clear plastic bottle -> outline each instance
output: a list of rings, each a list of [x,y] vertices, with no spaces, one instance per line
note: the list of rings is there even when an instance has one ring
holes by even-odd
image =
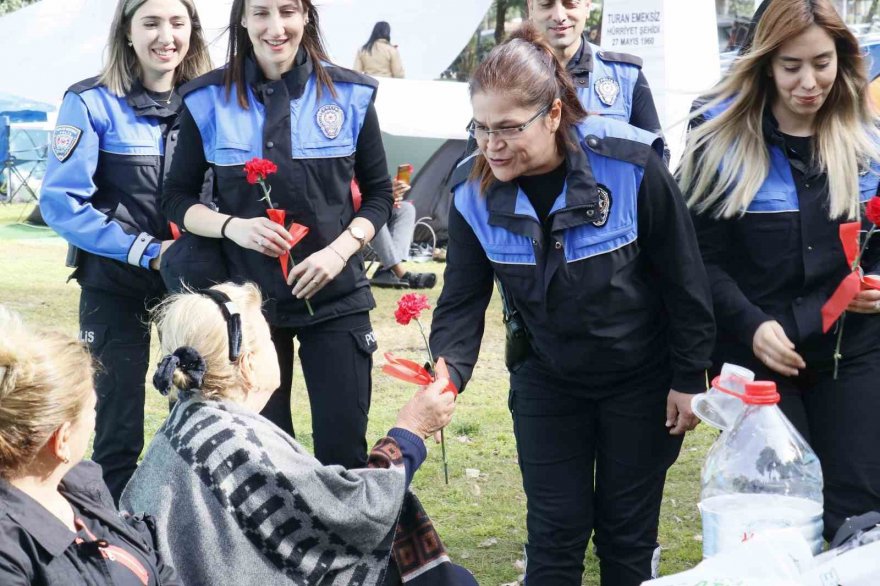
[[[779,396],[774,382],[756,381],[747,384],[743,402],[747,405],[728,432],[723,434],[708,456],[703,470],[700,508],[703,525],[703,554],[708,557],[750,538],[762,530],[791,527],[800,529],[815,554],[822,549],[823,480],[819,459],[803,438],[778,408]]]

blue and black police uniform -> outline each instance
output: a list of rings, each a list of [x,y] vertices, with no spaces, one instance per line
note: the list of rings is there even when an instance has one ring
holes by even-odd
[[[847,517],[880,508],[880,425],[880,316],[846,312],[838,379],[833,377],[833,359],[837,338],[837,327],[823,335],[821,308],[850,270],[839,235],[839,225],[846,220],[829,219],[827,175],[812,165],[813,138],[784,135],[768,108],[763,119],[763,132],[769,151],[769,174],[742,215],[727,219],[713,217],[713,209],[693,216],[699,243],[711,284],[718,327],[715,363],[732,362],[754,370],[758,379],[776,381],[781,397],[780,407],[817,453],[824,472],[824,522],[826,539],[830,540]],[[777,320],[808,366],[796,377],[786,377],[767,368],[752,352],[754,333],[763,322]],[[878,168],[863,171],[860,177],[860,199],[864,204],[878,193]],[[874,238],[864,255],[862,265],[866,274],[880,275],[880,240]],[[707,112],[696,124],[721,112],[724,105]]]
[[[163,196],[163,207],[169,218],[181,225],[188,209],[197,203],[199,178],[209,168],[214,171],[216,201],[219,212],[241,218],[267,217],[259,186],[248,184],[242,166],[253,157],[268,158],[278,166],[278,172],[268,177],[275,206],[287,211],[287,219],[309,227],[309,234],[290,251],[296,263],[333,242],[357,216],[368,220],[378,229],[388,220],[393,202],[377,115],[373,104],[377,83],[370,78],[335,66],[324,66],[335,84],[335,96],[325,86],[319,94],[311,59],[301,48],[292,69],[276,81],[265,79],[253,58],[246,59],[248,110],[238,104],[235,86],[227,95],[223,70],[214,71],[182,87],[185,105],[181,115],[180,152],[170,171]],[[300,339],[299,355],[311,404],[315,455],[322,463],[356,467],[366,465],[365,435],[371,395],[372,353],[378,348],[367,312],[375,306],[361,256],[354,255],[340,274],[310,299],[315,316],[309,316],[305,302],[294,297],[280,270],[278,260],[223,239],[222,246],[232,281],[254,281],[264,294],[265,310],[279,357],[282,382],[262,414],[293,435],[290,401],[293,364],[293,337]],[[359,211],[354,211],[350,187],[353,176],[357,178],[364,197]]]
[[[105,480],[116,500],[136,467],[143,445],[145,377],[149,358],[150,335],[148,309],[166,292],[158,271],[150,270],[150,262],[159,255],[162,241],[171,239],[170,228],[159,207],[159,195],[177,137],[177,118],[180,98],[172,92],[168,103],[160,103],[136,81],[127,95],[119,97],[93,78],[71,86],[65,95],[52,139],[52,149],[41,191],[40,208],[45,221],[78,251],[78,265],[72,276],[82,287],[79,310],[80,336],[102,366],[96,378],[98,400],[93,459],[102,466]]]
[[[566,68],[573,81],[582,105],[589,114],[594,114],[628,123],[652,133],[663,136],[661,126],[651,90],[642,70],[642,58],[625,53],[606,51],[588,41],[586,33],[581,36],[581,45],[578,51],[567,64]]]
[[[453,381],[462,391],[470,378],[479,350],[495,275],[529,331],[530,352],[522,363],[511,367],[510,407],[528,505],[527,582],[537,584],[581,584],[586,543],[594,530],[604,585],[637,585],[651,576],[665,472],[680,452],[681,437],[670,436],[665,425],[668,390],[690,393],[703,392],[714,333],[710,293],[688,211],[660,156],[663,142],[654,135],[616,121],[590,116],[571,131],[577,147],[568,151],[562,167],[546,175],[493,183],[481,194],[478,180],[469,178],[473,157],[461,164],[453,177],[454,197],[449,223],[449,242],[444,287],[434,312],[430,342],[433,355],[445,357]]]

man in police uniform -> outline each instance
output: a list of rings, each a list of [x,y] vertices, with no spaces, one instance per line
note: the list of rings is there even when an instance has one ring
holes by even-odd
[[[605,51],[590,43],[584,30],[591,7],[591,0],[528,0],[529,18],[537,28],[542,31],[560,62],[565,65],[573,80],[581,101],[588,113],[620,120],[658,135],[662,134],[657,112],[649,85],[641,70],[642,60],[634,55]]]

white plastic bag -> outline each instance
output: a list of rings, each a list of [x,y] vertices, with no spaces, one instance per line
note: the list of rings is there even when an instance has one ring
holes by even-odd
[[[644,582],[643,586],[801,586],[799,579],[802,572],[813,567],[813,558],[810,546],[799,530],[793,529],[764,531],[751,539],[703,561],[693,569],[675,575]]]
[[[852,586],[877,586],[880,582],[880,540],[845,552],[835,557],[823,556],[826,561],[817,565],[812,569],[804,573],[801,579],[802,586],[835,586],[839,585]]]

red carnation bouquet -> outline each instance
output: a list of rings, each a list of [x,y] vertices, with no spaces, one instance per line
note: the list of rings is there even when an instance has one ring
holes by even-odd
[[[278,168],[272,161],[255,157],[246,163],[244,167],[247,182],[253,185],[259,184],[264,196],[259,201],[265,201],[268,207],[267,212],[268,217],[275,223],[285,227],[286,223],[286,210],[276,208],[271,198],[271,187],[268,183],[268,175],[276,173]],[[293,222],[286,230],[290,235],[289,241],[292,250],[309,232],[309,227]],[[294,265],[290,252],[288,251],[279,257],[283,278],[287,281],[289,267]],[[310,317],[315,315],[308,299],[305,301]]]
[[[425,332],[420,320],[421,312],[430,308],[427,297],[421,294],[410,293],[402,296],[398,302],[398,306],[394,314],[397,323],[405,326],[415,321],[418,326],[425,345],[430,366],[434,374],[416,362],[395,357],[390,353],[385,353],[387,364],[383,366],[383,373],[403,381],[422,385],[427,385],[441,377],[449,381],[443,392],[452,392],[455,398],[458,394],[458,390],[450,379],[447,367],[442,357],[435,364]],[[445,480],[448,485],[448,463],[446,455],[444,432],[441,428],[441,446]]]
[[[861,264],[862,257],[872,237],[880,226],[880,197],[873,197],[866,205],[865,216],[872,226],[865,232],[860,221],[840,224],[839,233],[847,261],[851,271],[840,284],[821,310],[823,321],[823,333],[827,333],[835,322],[839,322],[834,357],[834,367],[833,378],[837,378],[839,361],[842,357],[841,348],[847,306],[863,291],[871,289],[880,290],[880,277],[864,274]],[[865,233],[864,239],[860,236]]]

